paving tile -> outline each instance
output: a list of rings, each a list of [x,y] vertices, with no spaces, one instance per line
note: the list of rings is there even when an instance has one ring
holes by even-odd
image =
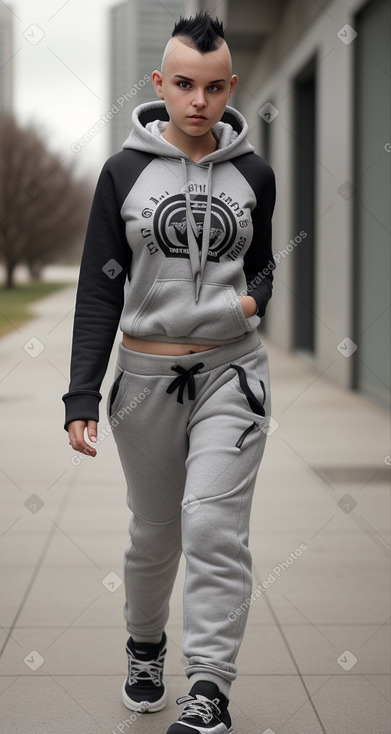
[[[231,691],[231,704],[230,708],[235,725],[235,734],[282,734],[321,734],[322,729],[312,707],[307,694],[298,675],[280,675],[240,676],[233,685]]]
[[[295,672],[295,668],[288,650],[280,633],[277,627],[263,625],[252,625],[251,628],[247,628],[243,640],[237,659],[237,665],[241,676],[255,675],[290,674]]]
[[[49,535],[54,532],[42,562],[44,569],[56,569],[60,576],[63,568],[104,568],[111,565],[117,568],[122,566],[123,553],[128,537],[126,532],[102,531],[98,529],[87,533],[75,532],[60,520],[57,529],[50,520],[46,517],[41,531],[25,533],[13,530],[2,546],[4,550],[3,561],[0,565],[0,577],[3,569],[17,569],[28,566],[35,567],[40,557]]]
[[[17,734],[102,734],[108,729],[103,729],[99,720],[94,713],[94,705],[88,710],[78,703],[77,699],[67,692],[60,681],[56,681],[53,677],[40,675],[34,678],[21,676],[14,679],[10,686],[3,692],[0,699],[2,710],[2,731]]]
[[[282,629],[300,671],[303,675],[311,673],[324,674],[336,674],[344,670],[351,671],[358,675],[390,674],[390,626],[386,624],[380,627],[375,625],[336,625],[324,626],[320,624],[315,626],[306,624],[301,626],[282,626]]]
[[[254,601],[250,604],[248,615],[246,629],[255,626],[275,626],[275,620],[272,614],[271,608],[266,599],[265,593],[263,596],[253,596]],[[256,588],[256,580],[254,580],[253,587],[253,595]]]
[[[15,569],[11,568],[0,568],[1,596],[1,623],[2,627],[10,627],[13,623],[16,614],[20,611],[27,588],[31,580],[32,574],[32,568]]]
[[[122,568],[110,566],[105,568],[96,567],[91,561],[89,565],[64,567],[60,570],[53,568],[41,568],[30,591],[18,620],[18,625],[22,627],[35,626],[60,626],[64,628],[70,625],[78,619],[86,624],[92,624],[107,623],[122,616],[123,598],[123,589],[120,585],[116,590],[112,591],[102,583],[109,573],[115,572],[120,579],[115,583],[120,583],[122,576]]]
[[[346,673],[327,678],[320,676],[304,676],[304,680],[310,691],[315,705],[326,731],[340,734],[388,734],[390,730],[390,678],[386,676],[365,676],[358,673],[354,675]],[[387,695],[383,692],[388,683]],[[319,690],[314,690],[317,685]]]
[[[256,571],[256,583],[261,585],[263,594],[274,610],[280,623],[300,622],[300,615],[314,623],[348,623],[349,621],[383,623],[390,613],[389,574],[389,563],[381,548],[374,546],[368,535],[356,532],[349,536],[334,532],[330,529],[315,540],[299,558],[293,559],[291,565],[287,565],[289,542],[276,552],[268,566],[257,549],[253,554]],[[267,589],[262,585],[269,580],[270,584]],[[365,578],[365,593],[363,593],[363,578]],[[341,555],[341,547],[345,548]]]

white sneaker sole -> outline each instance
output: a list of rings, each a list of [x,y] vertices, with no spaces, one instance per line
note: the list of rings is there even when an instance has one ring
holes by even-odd
[[[166,706],[167,700],[167,692],[164,686],[164,692],[161,698],[155,702],[143,701],[135,701],[128,696],[125,689],[127,678],[123,684],[122,691],[122,700],[127,709],[131,710],[140,714],[143,713],[151,713],[156,712],[162,710]]]
[[[193,731],[194,733],[196,730],[204,734],[210,734],[211,730],[206,728],[186,723],[186,722],[177,720],[179,721],[175,722],[175,723],[189,728],[189,732]],[[235,734],[233,726],[228,729],[225,728],[224,734]],[[222,732],[222,728],[219,724],[216,728],[215,726],[213,730],[215,732],[219,731]]]

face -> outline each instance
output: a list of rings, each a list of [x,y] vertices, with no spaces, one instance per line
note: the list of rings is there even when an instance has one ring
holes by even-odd
[[[163,59],[162,72],[153,71],[152,79],[157,95],[164,100],[170,119],[170,129],[181,136],[199,137],[209,134],[212,127],[221,119],[228,100],[234,91],[238,77],[232,76],[230,50],[225,42],[215,51],[203,54],[185,44],[175,37],[168,42]]]

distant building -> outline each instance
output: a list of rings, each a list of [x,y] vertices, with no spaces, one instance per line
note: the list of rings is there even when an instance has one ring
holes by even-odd
[[[0,112],[11,109],[13,101],[13,27],[12,23],[13,17],[9,8],[3,4],[0,4]]]
[[[110,105],[116,105],[119,110],[112,118],[110,126],[110,142],[111,154],[119,151],[131,127],[131,115],[134,108],[142,103],[156,98],[150,79],[151,72],[156,68],[160,68],[162,53],[176,21],[192,12],[197,4],[196,0],[164,0],[164,4],[157,0],[127,0],[110,8]]]

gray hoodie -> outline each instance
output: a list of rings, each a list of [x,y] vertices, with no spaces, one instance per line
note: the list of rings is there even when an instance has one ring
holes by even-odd
[[[97,419],[101,380],[105,374],[118,324],[122,332],[143,339],[211,345],[221,345],[242,339],[246,333],[257,328],[271,294],[274,264],[271,247],[271,221],[275,200],[274,172],[263,159],[256,155],[247,140],[247,123],[240,113],[228,106],[222,120],[212,129],[217,141],[217,149],[196,163],[161,136],[169,122],[164,102],[158,101],[138,106],[133,113],[133,128],[121,151],[106,162],[98,181],[88,227],[79,277],[73,338],[70,389],[63,398],[66,405],[66,423],[76,419]],[[257,302],[257,314],[246,319],[238,296],[251,294]]]

